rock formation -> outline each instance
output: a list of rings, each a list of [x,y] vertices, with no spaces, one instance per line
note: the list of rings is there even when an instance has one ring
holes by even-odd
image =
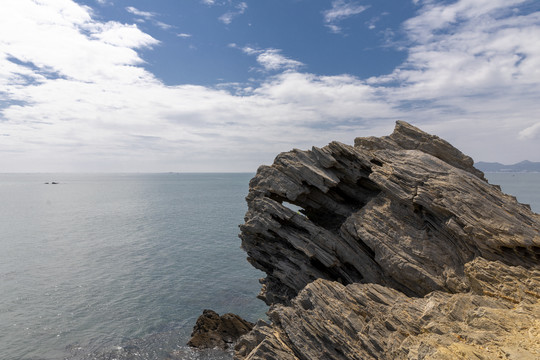
[[[279,155],[272,166],[262,166],[250,183],[247,213],[240,237],[251,264],[267,274],[259,297],[272,306],[269,312],[271,325],[261,321],[237,345],[236,354],[239,359],[369,359],[540,358],[540,216],[487,182],[482,172],[473,167],[473,160],[442,139],[424,132],[404,122],[397,122],[396,129],[390,136],[379,138],[357,138],[354,147],[334,142],[323,148],[314,148],[310,151],[295,150]]]
[[[227,349],[237,341],[239,337],[247,333],[252,329],[254,324],[249,322],[234,314],[228,313],[221,316],[212,310],[206,309],[198,319],[191,335],[191,339],[188,343],[189,346],[199,348],[214,348]]]

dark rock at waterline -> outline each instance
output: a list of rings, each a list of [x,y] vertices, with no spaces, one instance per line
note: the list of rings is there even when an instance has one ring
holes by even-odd
[[[198,319],[195,325],[188,344],[189,346],[203,349],[206,348],[217,348],[226,349],[230,347],[237,341],[239,337],[247,333],[253,328],[254,324],[249,322],[234,314],[228,313],[221,316],[212,310],[204,310],[202,315]]]
[[[241,228],[242,246],[248,254],[250,263],[267,274],[259,297],[272,306],[268,314],[272,323],[259,322],[248,335],[241,338],[236,347],[236,358],[241,359],[489,359],[497,358],[540,359],[540,216],[487,182],[482,172],[473,167],[473,160],[445,141],[404,122],[398,122],[392,135],[380,138],[357,138],[354,147],[336,142],[310,151],[295,150],[280,154],[271,166],[262,166],[251,181],[245,223]],[[301,211],[291,210],[287,203],[297,206]]]

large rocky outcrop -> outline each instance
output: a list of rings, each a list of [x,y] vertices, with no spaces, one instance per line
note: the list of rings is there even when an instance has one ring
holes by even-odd
[[[323,148],[314,148],[310,151],[295,150],[279,155],[272,166],[262,166],[250,183],[247,213],[240,237],[251,264],[266,273],[260,297],[272,307],[269,313],[272,324],[261,322],[237,345],[237,357],[249,359],[355,359],[436,358],[440,359],[508,357],[523,358],[539,356],[540,307],[538,303],[540,279],[540,216],[487,182],[481,172],[473,167],[473,161],[445,141],[403,122],[398,122],[392,135],[380,138],[357,138],[354,147],[334,142]]]

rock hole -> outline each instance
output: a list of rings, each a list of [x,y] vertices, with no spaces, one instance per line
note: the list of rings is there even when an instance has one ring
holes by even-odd
[[[370,160],[371,163],[377,166],[383,166],[383,163],[380,161],[376,159],[374,159]]]
[[[373,196],[377,195],[380,191],[380,190],[376,183],[375,183],[368,178],[364,177],[362,177],[357,180],[356,185],[361,188],[364,189],[368,190],[368,192],[371,192]]]
[[[384,326],[385,324],[386,329],[392,332],[395,332],[397,330],[390,322],[386,321],[385,320]]]
[[[513,249],[510,247],[505,246],[501,246],[499,249],[504,253],[506,254],[513,253]]]
[[[314,307],[310,300],[308,299],[303,299],[299,300],[300,304],[304,310],[312,310]]]
[[[344,262],[342,266],[344,270],[344,273],[348,275],[350,277],[350,281],[353,282],[361,282],[363,278],[363,275],[351,264],[347,262]]]
[[[332,188],[333,196],[332,196],[335,201],[348,207],[353,211],[360,207],[362,205],[361,200],[358,196],[353,196],[353,194],[348,193],[346,189],[340,187],[341,183],[336,187]]]
[[[311,221],[317,225],[322,227],[329,231],[336,232],[341,226],[346,219],[346,217],[341,215],[329,212],[324,209],[317,209],[309,208],[305,210],[305,214]]]
[[[344,180],[337,184],[337,186],[330,188],[325,194],[316,188],[312,187],[309,195],[303,195],[299,199],[300,203],[305,203],[312,202],[315,206],[306,206],[303,213],[315,224],[333,232],[337,232],[343,223],[349,215],[363,207],[373,198],[379,194],[380,190],[375,183],[365,177],[356,180],[356,186],[352,183]],[[319,204],[323,206],[316,206]]]
[[[516,253],[523,257],[529,257],[531,255],[528,250],[527,248],[520,246],[516,246],[515,249]]]
[[[291,203],[284,201],[282,201],[281,204],[294,212],[295,212],[301,215],[304,215],[305,210],[301,207]]]

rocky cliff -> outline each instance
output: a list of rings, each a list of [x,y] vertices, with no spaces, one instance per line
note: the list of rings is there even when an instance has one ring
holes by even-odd
[[[269,312],[271,324],[260,322],[237,344],[236,355],[239,359],[410,359],[498,358],[540,359],[540,216],[487,182],[482,172],[473,167],[473,160],[442,139],[424,132],[404,122],[397,122],[395,131],[388,137],[356,138],[354,147],[334,142],[323,148],[314,148],[310,151],[295,150],[279,155],[272,166],[262,166],[250,183],[247,213],[240,237],[251,264],[267,274],[259,297],[272,306]]]

